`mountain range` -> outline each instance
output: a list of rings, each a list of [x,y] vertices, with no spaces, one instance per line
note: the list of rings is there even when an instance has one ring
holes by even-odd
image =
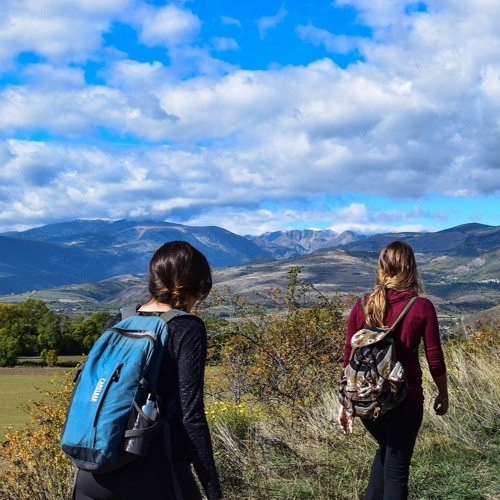
[[[327,293],[365,290],[373,284],[377,254],[385,244],[396,239],[404,240],[412,245],[416,253],[420,271],[429,294],[446,310],[474,312],[500,304],[500,227],[471,223],[432,233],[417,232],[387,233],[368,236],[347,232],[337,234],[330,231],[297,230],[268,233],[258,236],[240,236],[218,227],[194,227],[158,221],[133,221],[77,220],[43,226],[25,231],[0,234],[0,295],[13,295],[9,300],[42,294],[48,301],[67,304],[105,301],[111,304],[134,299],[140,291],[144,291],[144,277],[151,254],[166,241],[179,239],[189,241],[206,255],[214,270],[214,283],[219,287],[230,286],[234,291],[249,293],[271,287],[286,286],[286,274],[291,265],[301,266],[301,278]]]
[[[270,256],[258,246],[247,239],[219,227],[191,227],[165,222],[144,221],[138,222],[123,220],[116,221],[94,220],[78,220],[47,225],[21,232],[0,233],[0,294],[16,293],[70,284],[93,282],[124,274],[146,273],[148,263],[154,251],[168,240],[184,240],[191,243],[204,253],[213,267],[232,266]]]
[[[348,244],[366,237],[362,235],[357,235],[349,230],[338,234],[330,230],[308,230],[296,230],[269,232],[259,236],[246,236],[249,240],[253,242],[268,254],[274,258],[285,258],[294,257],[298,255],[305,255],[317,250],[325,249]]]

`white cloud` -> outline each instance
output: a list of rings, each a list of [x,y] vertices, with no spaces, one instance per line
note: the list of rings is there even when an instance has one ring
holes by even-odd
[[[240,70],[214,58],[200,40],[202,23],[192,12],[172,4],[160,8],[127,0],[99,1],[7,1],[6,19],[0,26],[0,61],[13,63],[19,52],[35,52],[47,59],[15,72],[16,82],[0,87],[0,131],[4,136],[25,137],[35,130],[58,137],[58,142],[12,140],[0,142],[0,226],[32,224],[61,217],[168,217],[183,222],[217,224],[240,233],[297,227],[302,220],[332,220],[332,228],[386,228],[401,219],[400,227],[410,227],[415,212],[395,213],[390,210],[372,212],[365,203],[348,203],[343,210],[321,207],[315,200],[350,193],[350,197],[384,196],[399,200],[415,200],[436,194],[451,197],[500,194],[500,5],[482,0],[479,7],[445,0],[428,1],[428,12],[405,13],[408,1],[340,0],[336,4],[359,8],[359,20],[375,30],[373,39],[339,36],[308,23],[297,28],[302,40],[341,54],[359,50],[365,60],[342,69],[329,59],[264,71]],[[115,20],[131,23],[144,43],[167,55],[147,62],[134,60],[132,54],[104,52],[101,38]],[[284,7],[275,15],[258,21],[262,36],[286,18]],[[210,39],[217,51],[239,49],[235,39],[216,35]],[[79,61],[99,61],[98,83],[90,83]],[[222,19],[225,24],[239,25],[234,19]]]
[[[151,7],[145,7],[141,10],[139,19],[141,27],[140,34],[141,41],[150,46],[154,46],[158,45],[170,48],[181,45],[187,45],[194,41],[200,30],[200,20],[191,12],[187,10],[179,8],[171,4],[159,9]]]
[[[328,228],[337,233],[345,231],[351,231],[358,232],[362,234],[371,234],[393,232],[419,232],[434,229],[430,227],[410,222],[418,215],[423,215],[419,209],[415,207],[411,210],[382,209],[371,209],[362,203],[352,203],[349,205],[332,211],[332,220],[336,221]],[[431,218],[439,219],[439,214],[424,214]]]
[[[51,62],[61,63],[74,62],[82,62],[94,57],[101,46],[101,34],[108,30],[111,20],[118,18],[130,7],[132,0],[112,0],[104,2],[95,0],[77,0],[69,2],[65,0],[2,0],[2,20],[0,20],[0,69],[5,71],[12,68],[17,55],[24,52],[29,52],[42,57]]]
[[[328,51],[333,53],[348,54],[357,48],[360,44],[360,38],[358,37],[343,35],[336,35],[324,29],[320,29],[310,23],[306,25],[299,25],[297,28],[297,32],[301,39],[306,42],[315,45],[323,45]]]
[[[257,21],[257,25],[260,37],[263,38],[265,37],[267,31],[270,29],[276,28],[279,24],[283,22],[287,15],[287,10],[282,6],[279,11],[275,15],[271,16],[263,16]]]
[[[213,37],[212,40],[212,44],[217,52],[229,51],[230,50],[237,50],[240,48],[237,41],[235,39],[226,37]]]
[[[84,72],[81,68],[73,67],[65,67],[55,66],[51,64],[33,64],[23,69],[21,73],[24,79],[28,81],[37,88],[43,88],[51,90],[55,88],[83,88],[85,85],[85,77]]]

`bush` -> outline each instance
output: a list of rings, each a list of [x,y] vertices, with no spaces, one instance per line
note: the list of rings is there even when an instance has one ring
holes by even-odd
[[[54,366],[57,364],[58,358],[58,351],[54,349],[44,349],[40,354],[40,356],[43,362],[50,366]]]
[[[227,324],[231,334],[223,333],[226,340],[221,349],[221,369],[231,382],[231,389],[235,401],[239,402],[244,394],[250,394],[262,402],[275,405],[279,408],[284,407],[293,412],[300,413],[318,400],[325,388],[325,382],[339,379],[345,333],[345,312],[347,304],[338,297],[326,298],[311,286],[298,280],[299,268],[290,268],[288,275],[288,287],[285,295],[278,289],[269,289],[266,295],[258,297],[274,307],[269,313],[264,305],[250,306],[245,299],[229,293],[227,302],[233,309],[233,320]]]
[[[24,408],[30,417],[30,421],[21,431],[7,432],[7,439],[0,450],[0,499],[5,500],[65,500],[69,499],[73,475],[73,468],[70,462],[60,450],[59,443],[61,430],[73,384],[68,373],[66,378],[59,380],[53,380],[53,389],[49,391],[41,391],[44,397],[43,401],[36,402]]]
[[[472,327],[469,327],[469,334],[464,338],[455,341],[450,344],[457,344],[463,350],[471,352],[500,351],[500,317],[486,317],[476,322]]]

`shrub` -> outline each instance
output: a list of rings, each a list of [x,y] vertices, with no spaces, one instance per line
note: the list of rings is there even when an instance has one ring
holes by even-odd
[[[469,334],[467,337],[453,343],[460,346],[464,350],[472,352],[496,351],[500,351],[500,337],[499,333],[500,329],[500,317],[486,317],[481,319],[470,328]]]
[[[7,439],[0,450],[0,499],[5,500],[67,500],[70,496],[70,492],[73,475],[73,468],[70,462],[59,448],[59,442],[61,430],[73,384],[68,375],[65,379],[53,379],[53,389],[46,391],[39,391],[44,395],[44,399],[24,408],[30,417],[30,422],[21,430],[7,433]]]
[[[291,411],[299,413],[318,400],[330,380],[337,380],[340,369],[345,333],[345,317],[346,303],[337,296],[326,298],[311,286],[297,279],[301,268],[291,267],[288,274],[288,287],[285,295],[278,289],[269,289],[266,294],[258,296],[265,304],[249,305],[241,296],[228,294],[227,303],[234,309],[232,321],[227,324],[232,334],[225,333],[226,340],[221,350],[221,369],[232,383],[231,390],[237,403],[244,394],[251,394],[262,402],[287,408]],[[266,303],[274,308],[268,312],[265,307]]]
[[[41,351],[40,356],[43,362],[50,366],[54,366],[57,364],[58,358],[58,351],[54,349],[45,349]]]

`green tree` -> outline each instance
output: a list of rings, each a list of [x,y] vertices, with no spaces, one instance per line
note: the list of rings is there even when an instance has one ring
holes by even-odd
[[[59,352],[62,345],[62,340],[66,330],[67,325],[63,317],[51,310],[47,309],[47,311],[39,318],[37,328],[38,333],[37,338],[37,345],[39,354],[43,351],[48,350]]]
[[[21,345],[18,337],[12,333],[10,326],[12,323],[14,315],[14,306],[7,304],[0,304],[0,366],[9,366],[15,364],[17,357],[21,350]]]
[[[71,324],[71,333],[70,335],[73,342],[72,347],[78,346],[79,353],[87,354],[95,342],[99,337],[103,331],[107,322],[112,318],[111,314],[101,311],[95,313],[88,318],[80,318]]]
[[[21,351],[21,345],[19,339],[13,335],[12,336],[6,328],[0,328],[0,367],[16,365],[15,364],[18,356]]]
[[[284,405],[293,411],[299,412],[317,400],[328,385],[338,379],[341,363],[345,333],[345,312],[350,302],[346,302],[337,295],[329,298],[324,296],[311,285],[299,280],[300,268],[292,266],[288,273],[288,286],[285,294],[279,289],[270,289],[259,297],[262,303],[250,306],[245,299],[237,295],[227,297],[234,309],[234,318],[228,323],[231,333],[222,350],[222,369],[232,382],[232,388],[237,402],[242,393],[252,393],[261,401],[273,404]]]
[[[12,321],[8,328],[13,336],[17,337],[21,343],[22,348],[21,355],[39,355],[41,350],[38,340],[40,324],[43,328],[44,320],[51,312],[45,303],[38,299],[29,299],[15,305],[13,311],[13,316]]]

